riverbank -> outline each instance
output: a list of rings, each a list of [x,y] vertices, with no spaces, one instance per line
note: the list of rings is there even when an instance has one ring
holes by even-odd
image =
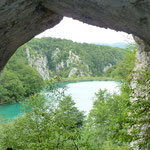
[[[85,111],[87,115],[92,108],[93,103],[93,99],[95,95],[99,90],[99,89],[103,90],[107,88],[108,92],[113,93],[113,91],[117,92],[119,89],[118,83],[114,81],[82,81],[80,82],[59,82],[59,88],[67,87],[66,88],[66,90],[64,92],[65,95],[71,95],[72,97],[72,98],[76,104],[76,105],[81,111]],[[9,104],[0,106],[0,115],[3,120],[7,120],[15,118],[20,114],[22,114],[22,104],[20,103],[16,103],[14,104]],[[49,91],[43,91],[43,94],[46,93],[45,95],[49,94],[51,92]],[[56,94],[58,94],[57,92]],[[58,90],[59,92],[59,89]]]
[[[91,77],[81,77],[73,78],[75,77],[66,78],[62,78],[61,77],[60,82],[74,82],[87,81],[120,81],[122,80],[112,78],[104,77],[95,77],[89,76]]]
[[[49,84],[52,83],[53,85],[53,87],[57,88],[64,87],[69,83],[77,82],[92,81],[114,81],[119,82],[122,80],[112,78],[104,77],[94,77],[90,76],[86,77],[74,77],[66,78],[62,78],[58,76],[59,77],[56,77],[49,80],[51,81],[47,81],[49,82],[45,84]],[[0,103],[0,106],[9,104],[13,104],[17,102],[19,102],[29,97],[25,97],[20,100],[15,101],[13,100],[8,102]],[[42,88],[41,90],[43,90]]]

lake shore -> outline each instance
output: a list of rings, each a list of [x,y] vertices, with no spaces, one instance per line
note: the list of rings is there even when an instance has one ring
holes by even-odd
[[[66,88],[65,93],[65,95],[71,95],[72,97],[72,98],[76,104],[76,105],[81,111],[85,111],[87,115],[88,113],[92,108],[93,102],[95,95],[99,90],[99,89],[104,90],[106,89],[109,90],[107,91],[112,93],[115,90],[117,92],[119,88],[118,85],[118,83],[114,81],[97,81],[99,80],[93,81],[87,81],[81,80],[83,81],[77,81],[67,82],[69,81],[63,82],[58,82],[56,83],[61,90],[61,88]],[[21,110],[22,106],[21,103],[12,103],[14,104],[10,104],[2,105],[0,107],[0,115],[3,119],[4,120],[16,118],[20,113],[21,115]],[[47,95],[50,91],[45,91]],[[54,83],[55,85],[55,82],[53,82]]]
[[[120,79],[116,79],[107,77],[95,77],[89,76],[91,77],[77,77],[76,78],[74,77],[66,78],[62,78],[61,77],[60,82],[74,82],[87,81],[122,81]]]
[[[51,82],[52,81],[57,84],[55,85],[58,87],[63,87],[66,83],[67,85],[69,81],[69,83],[77,82],[92,81],[112,81],[119,82],[122,80],[106,77],[100,77],[102,76],[96,77],[89,76],[87,77],[76,77],[62,78],[58,76],[58,77],[53,78],[49,81]],[[6,103],[0,103],[0,106],[9,104],[13,104],[17,102],[14,101],[12,101],[8,103],[4,102]],[[19,102],[23,100],[18,100],[20,101],[16,101]],[[24,97],[27,98],[29,97]]]

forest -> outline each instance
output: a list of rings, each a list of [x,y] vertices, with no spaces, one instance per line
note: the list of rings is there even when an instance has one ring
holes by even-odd
[[[80,43],[73,42],[70,40],[65,40],[53,38],[43,38],[39,39],[35,38],[30,41],[24,45],[20,47],[17,51],[9,61],[4,70],[1,74],[0,79],[0,104],[11,103],[21,101],[28,97],[37,93],[44,88],[44,81],[42,77],[38,71],[38,68],[41,68],[40,72],[44,71],[44,75],[46,70],[48,78],[52,78],[57,76],[63,78],[68,78],[69,74],[72,80],[81,76],[83,78],[87,76],[90,79],[96,76],[103,76],[105,67],[109,67],[114,65],[121,60],[122,60],[127,50],[106,46],[101,46],[92,44]],[[27,55],[26,49],[29,49],[30,55],[29,59]],[[75,70],[78,71],[71,75],[71,70]],[[46,67],[43,69],[43,63],[46,63]],[[47,63],[42,59],[47,58]],[[35,67],[36,63],[38,65]]]
[[[10,97],[14,97],[14,101],[26,96],[26,100],[22,103],[26,114],[10,121],[4,122],[1,121],[0,128],[0,150],[6,149],[9,146],[16,150],[28,150],[26,149],[37,150],[79,150],[133,150],[129,143],[141,139],[140,130],[147,120],[138,120],[148,112],[148,109],[144,109],[140,105],[147,106],[149,102],[141,101],[133,103],[130,102],[130,95],[132,91],[130,87],[129,83],[132,78],[132,71],[135,65],[136,48],[134,44],[126,48],[123,56],[116,56],[120,61],[114,63],[114,65],[109,67],[104,73],[100,72],[97,74],[117,79],[121,79],[121,94],[111,94],[104,90],[105,91],[100,90],[95,94],[96,98],[94,102],[93,107],[87,117],[84,113],[85,112],[79,111],[71,97],[66,95],[62,92],[57,91],[57,86],[56,84],[60,78],[56,78],[47,82],[46,90],[51,91],[51,101],[47,101],[44,95],[38,93],[45,83],[34,67],[29,66],[25,56],[24,47],[23,47],[15,54],[6,67],[1,76],[1,90],[1,101],[3,98],[7,102]],[[95,61],[93,64],[100,68],[101,65],[98,66],[98,49],[95,54],[87,48],[89,45],[84,44],[87,49],[88,53],[81,49],[80,52],[85,54],[83,55],[90,59],[95,56]],[[150,148],[149,141],[149,137],[143,136],[141,141],[137,143],[140,150],[145,150]],[[39,51],[43,42],[34,45],[33,43],[40,39],[35,39],[29,43],[30,47]],[[73,50],[77,55],[78,46]],[[90,67],[92,61],[86,60]],[[149,128],[144,132],[149,134]],[[58,48],[57,41],[54,49]],[[54,66],[49,64],[51,70]],[[102,57],[107,61],[108,57]],[[144,77],[148,78],[147,72]],[[65,57],[63,52],[61,57]],[[93,68],[92,72],[97,71]],[[86,58],[82,57],[83,61]],[[97,46],[92,45],[93,48]],[[47,38],[45,42],[48,42]],[[51,49],[48,46],[47,49]],[[116,50],[120,52],[120,49]],[[44,49],[42,52],[45,53]],[[136,108],[137,112],[134,111]],[[8,81],[10,82],[3,82]]]
[[[69,51],[78,56],[81,61],[82,59],[82,64],[80,64],[80,67],[86,67],[82,65],[85,63],[89,66],[89,71],[87,72],[91,71],[91,75],[94,76],[101,76],[103,73],[103,68],[107,66],[111,64],[111,65],[115,65],[118,61],[122,60],[123,57],[126,51],[123,49],[115,47],[106,46],[102,46],[93,44],[81,43],[72,42],[71,40],[65,40],[53,38],[45,38],[37,39],[36,38],[27,43],[27,44],[31,49],[31,50],[35,51],[39,53],[42,53],[47,56],[48,60],[48,66],[51,71],[56,72],[56,68],[55,70],[56,65],[63,61],[64,62],[66,62],[68,57],[69,57]],[[69,65],[71,65],[68,69],[66,65],[59,74],[60,75],[64,77],[67,77],[67,72],[79,62],[76,62]],[[52,58],[55,56],[55,59]]]

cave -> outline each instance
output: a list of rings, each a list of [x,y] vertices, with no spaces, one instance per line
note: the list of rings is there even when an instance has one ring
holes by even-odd
[[[83,22],[89,24],[99,27],[108,28],[118,31],[123,31],[127,33],[132,34],[137,45],[137,64],[134,71],[140,71],[144,68],[150,70],[150,0],[87,0],[71,0],[73,1],[65,0],[33,0],[35,1],[27,0],[0,0],[0,35],[1,39],[0,44],[0,71],[2,71],[4,67],[10,58],[20,46],[32,39],[32,38],[45,30],[53,27],[61,21],[64,15]],[[142,93],[140,93],[139,89],[137,89],[135,97]],[[133,78],[140,78],[135,74]],[[149,96],[147,92],[143,95]],[[136,84],[130,84],[136,87]]]

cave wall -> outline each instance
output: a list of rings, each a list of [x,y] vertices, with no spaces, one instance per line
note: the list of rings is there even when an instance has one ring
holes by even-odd
[[[72,1],[66,0],[33,0],[35,1],[29,0],[0,0],[0,38],[1,36],[0,45],[0,71],[3,68],[9,59],[11,57],[18,47],[28,41],[36,35],[40,33],[46,29],[51,28],[60,22],[63,16],[68,16],[86,23],[100,27],[109,28],[113,29],[117,31],[122,31],[133,34],[145,41],[150,46],[150,1],[148,0],[87,0],[70,0]]]
[[[62,18],[62,16],[57,14],[50,10],[43,7],[42,6],[38,1],[34,0],[35,1],[29,0],[0,0],[0,71],[1,71],[9,59],[14,53],[18,47],[22,45],[31,39],[36,35],[42,32],[46,29],[51,28],[60,22]]]

